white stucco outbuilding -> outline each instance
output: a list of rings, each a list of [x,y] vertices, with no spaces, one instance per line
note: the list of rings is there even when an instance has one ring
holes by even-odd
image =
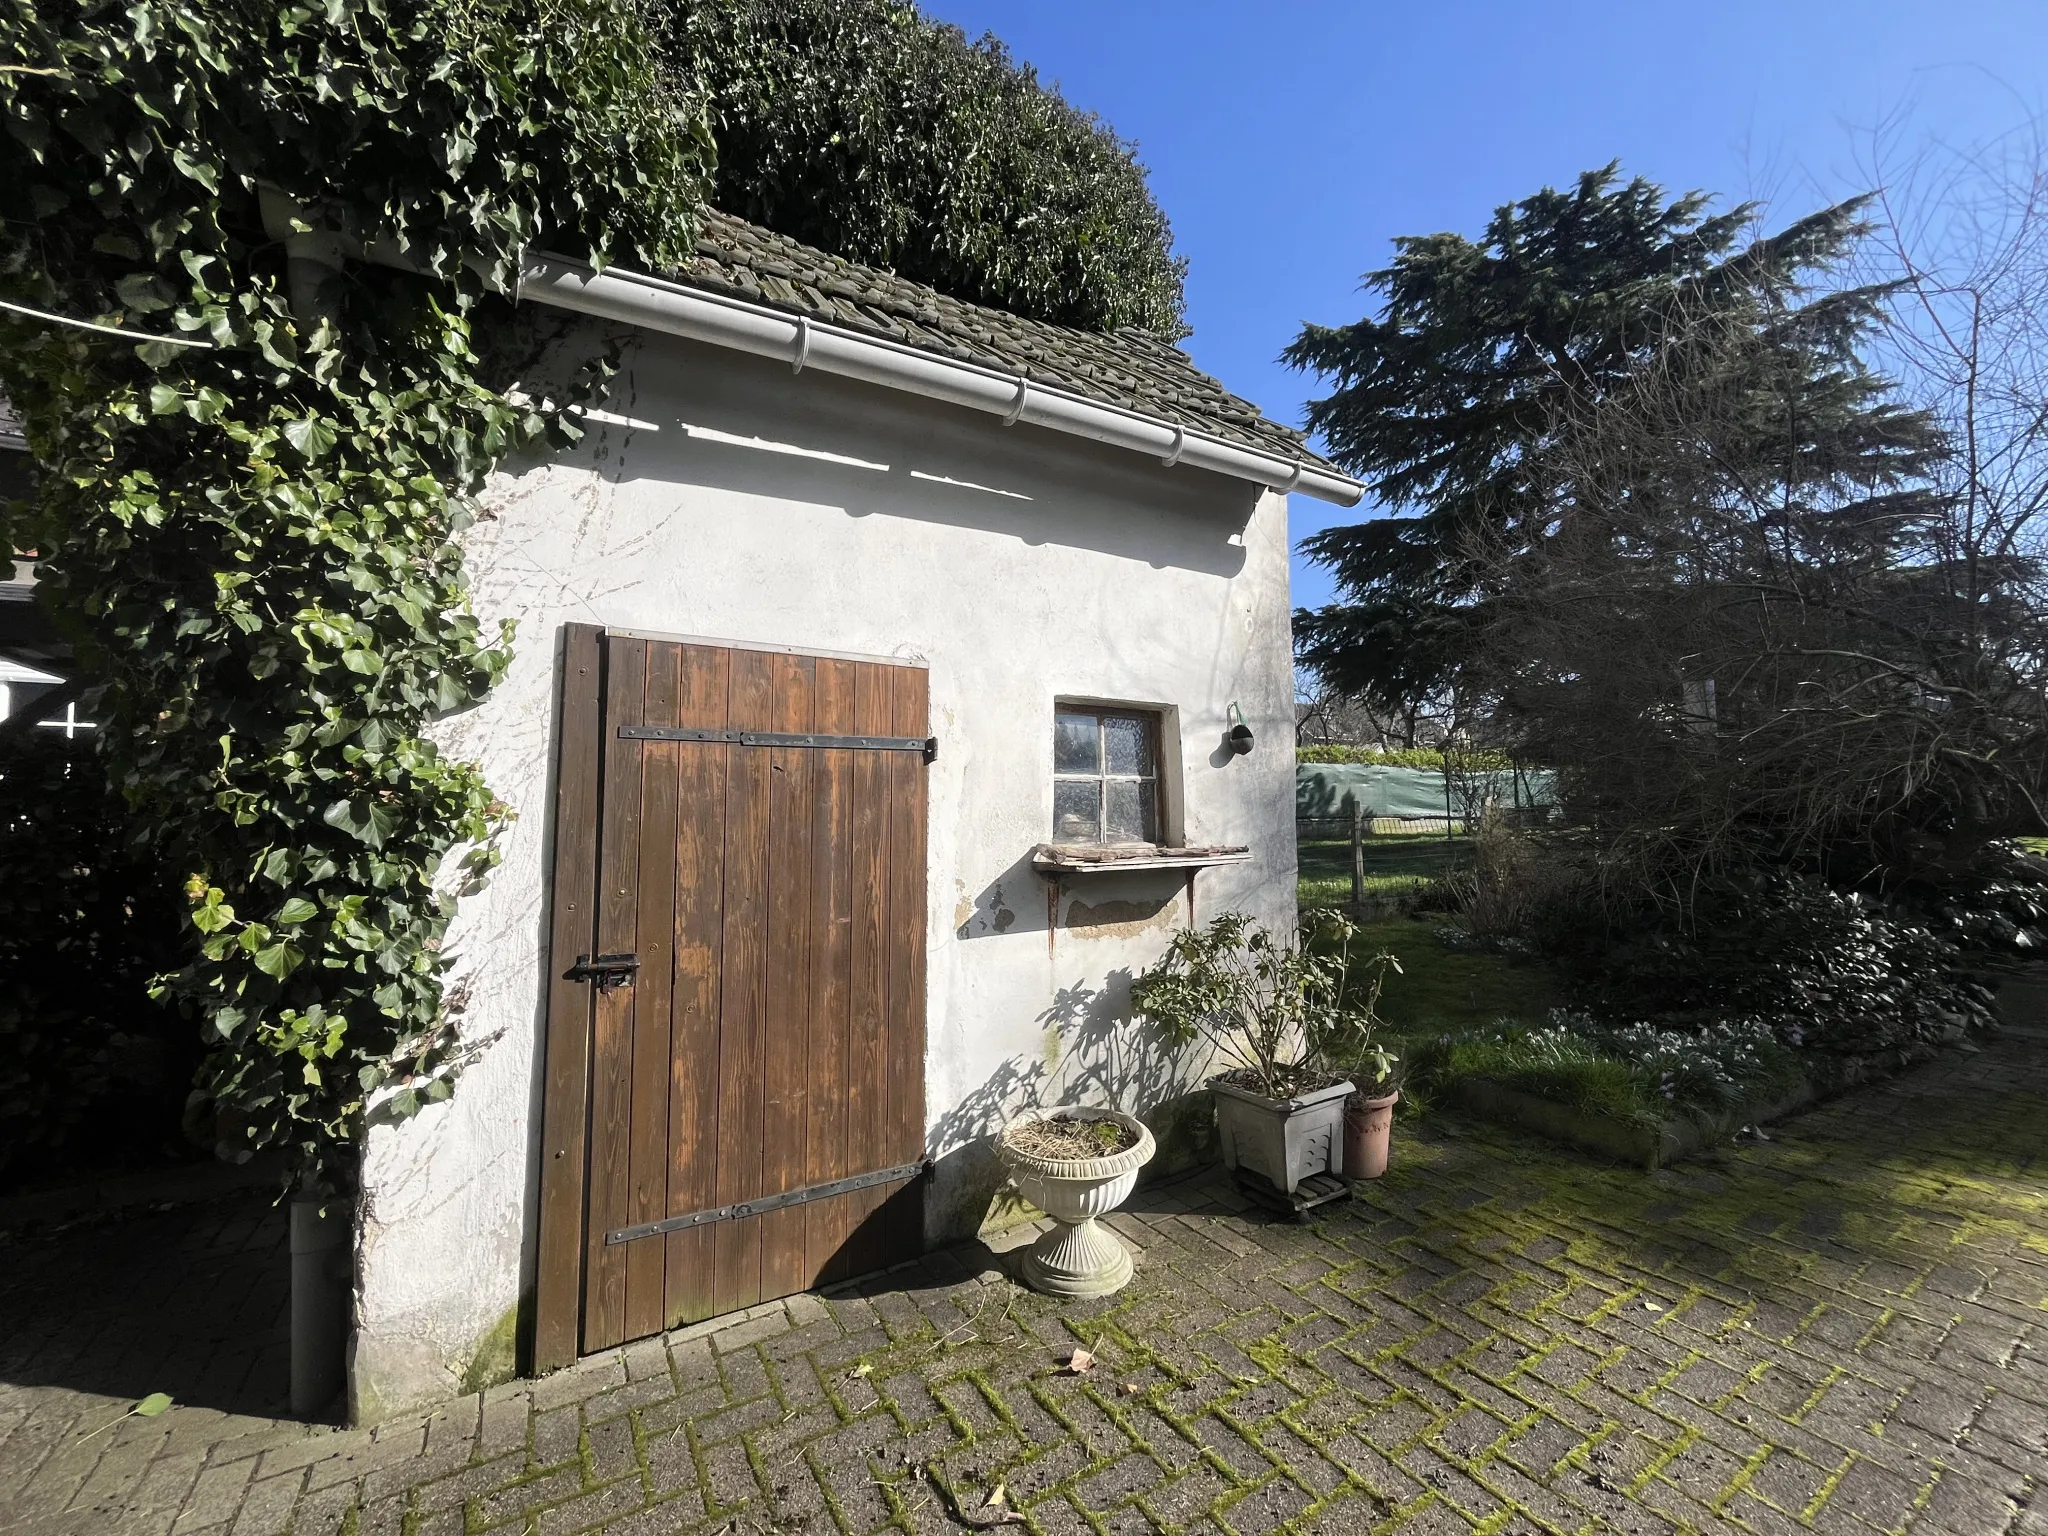
[[[515,809],[499,870],[454,920],[450,994],[476,1058],[451,1101],[371,1133],[364,1166],[351,1381],[356,1414],[367,1419],[703,1316],[897,1261],[989,1222],[1000,1182],[988,1141],[1006,1113],[1028,1103],[1106,1102],[1148,1118],[1170,1162],[1204,1155],[1208,1113],[1194,1077],[1127,1018],[1129,984],[1181,925],[1238,906],[1277,926],[1294,920],[1292,689],[1286,492],[1352,503],[1361,490],[1155,337],[1071,332],[970,305],[712,214],[692,266],[663,279],[530,261],[520,299],[572,309],[625,345],[621,369],[579,446],[496,476],[466,543],[480,615],[517,620],[516,658],[501,688],[440,733]],[[1225,738],[1241,719],[1255,744],[1240,756]]]

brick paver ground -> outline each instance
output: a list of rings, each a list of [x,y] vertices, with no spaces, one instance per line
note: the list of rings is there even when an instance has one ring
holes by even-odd
[[[1829,1105],[1741,1148],[1655,1176],[1600,1167],[1508,1132],[1442,1118],[1398,1137],[1396,1172],[1314,1227],[1269,1224],[1213,1177],[1142,1191],[1116,1223],[1141,1254],[1138,1278],[1120,1298],[1060,1306],[1016,1288],[986,1249],[952,1250],[843,1295],[798,1300],[608,1353],[540,1382],[515,1382],[370,1431],[319,1430],[275,1421],[281,1289],[239,1277],[280,1267],[229,1262],[278,1240],[277,1224],[235,1201],[17,1240],[0,1252],[0,1530],[30,1536],[91,1532],[323,1536],[454,1536],[458,1533],[876,1532],[956,1530],[998,1484],[1034,1532],[1594,1532],[2047,1532],[2048,1330],[2048,1026],[2022,1024],[1994,1043]],[[91,1245],[137,1254],[118,1296],[80,1267]],[[178,1389],[181,1406],[91,1435],[136,1395]],[[211,1280],[222,1294],[202,1327],[185,1307]],[[1061,1369],[1077,1344],[1099,1358],[1087,1375]]]

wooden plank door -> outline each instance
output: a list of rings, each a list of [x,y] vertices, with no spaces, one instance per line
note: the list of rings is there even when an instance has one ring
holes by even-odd
[[[543,1145],[536,1367],[896,1262],[922,1246],[922,1182],[901,1170],[922,1162],[927,674],[918,667],[618,636],[572,625],[565,652]],[[596,979],[574,979],[580,958],[598,956]],[[634,968],[604,974],[605,956],[630,956]]]

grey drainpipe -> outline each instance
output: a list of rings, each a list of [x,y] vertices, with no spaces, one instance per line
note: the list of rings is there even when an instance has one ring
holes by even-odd
[[[353,1285],[353,1199],[301,1189],[289,1203],[290,1281],[290,1411],[295,1418],[309,1419],[329,1408],[343,1388]],[[350,253],[343,239],[331,232],[293,227],[307,222],[295,205],[267,188],[259,192],[266,232],[285,243],[289,299],[296,322],[308,335],[333,314],[321,290]]]

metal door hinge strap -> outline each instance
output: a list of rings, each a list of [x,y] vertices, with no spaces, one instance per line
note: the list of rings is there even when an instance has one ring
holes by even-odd
[[[913,1179],[927,1170],[929,1159],[918,1161],[816,1185],[607,1232],[605,1245],[616,1245],[647,1237],[756,1215],[832,1197],[876,1185]]]
[[[684,728],[642,725],[619,725],[618,737],[630,740],[726,743],[750,746],[900,751],[916,751],[932,761],[936,754],[936,739],[872,735],[849,735]]]

